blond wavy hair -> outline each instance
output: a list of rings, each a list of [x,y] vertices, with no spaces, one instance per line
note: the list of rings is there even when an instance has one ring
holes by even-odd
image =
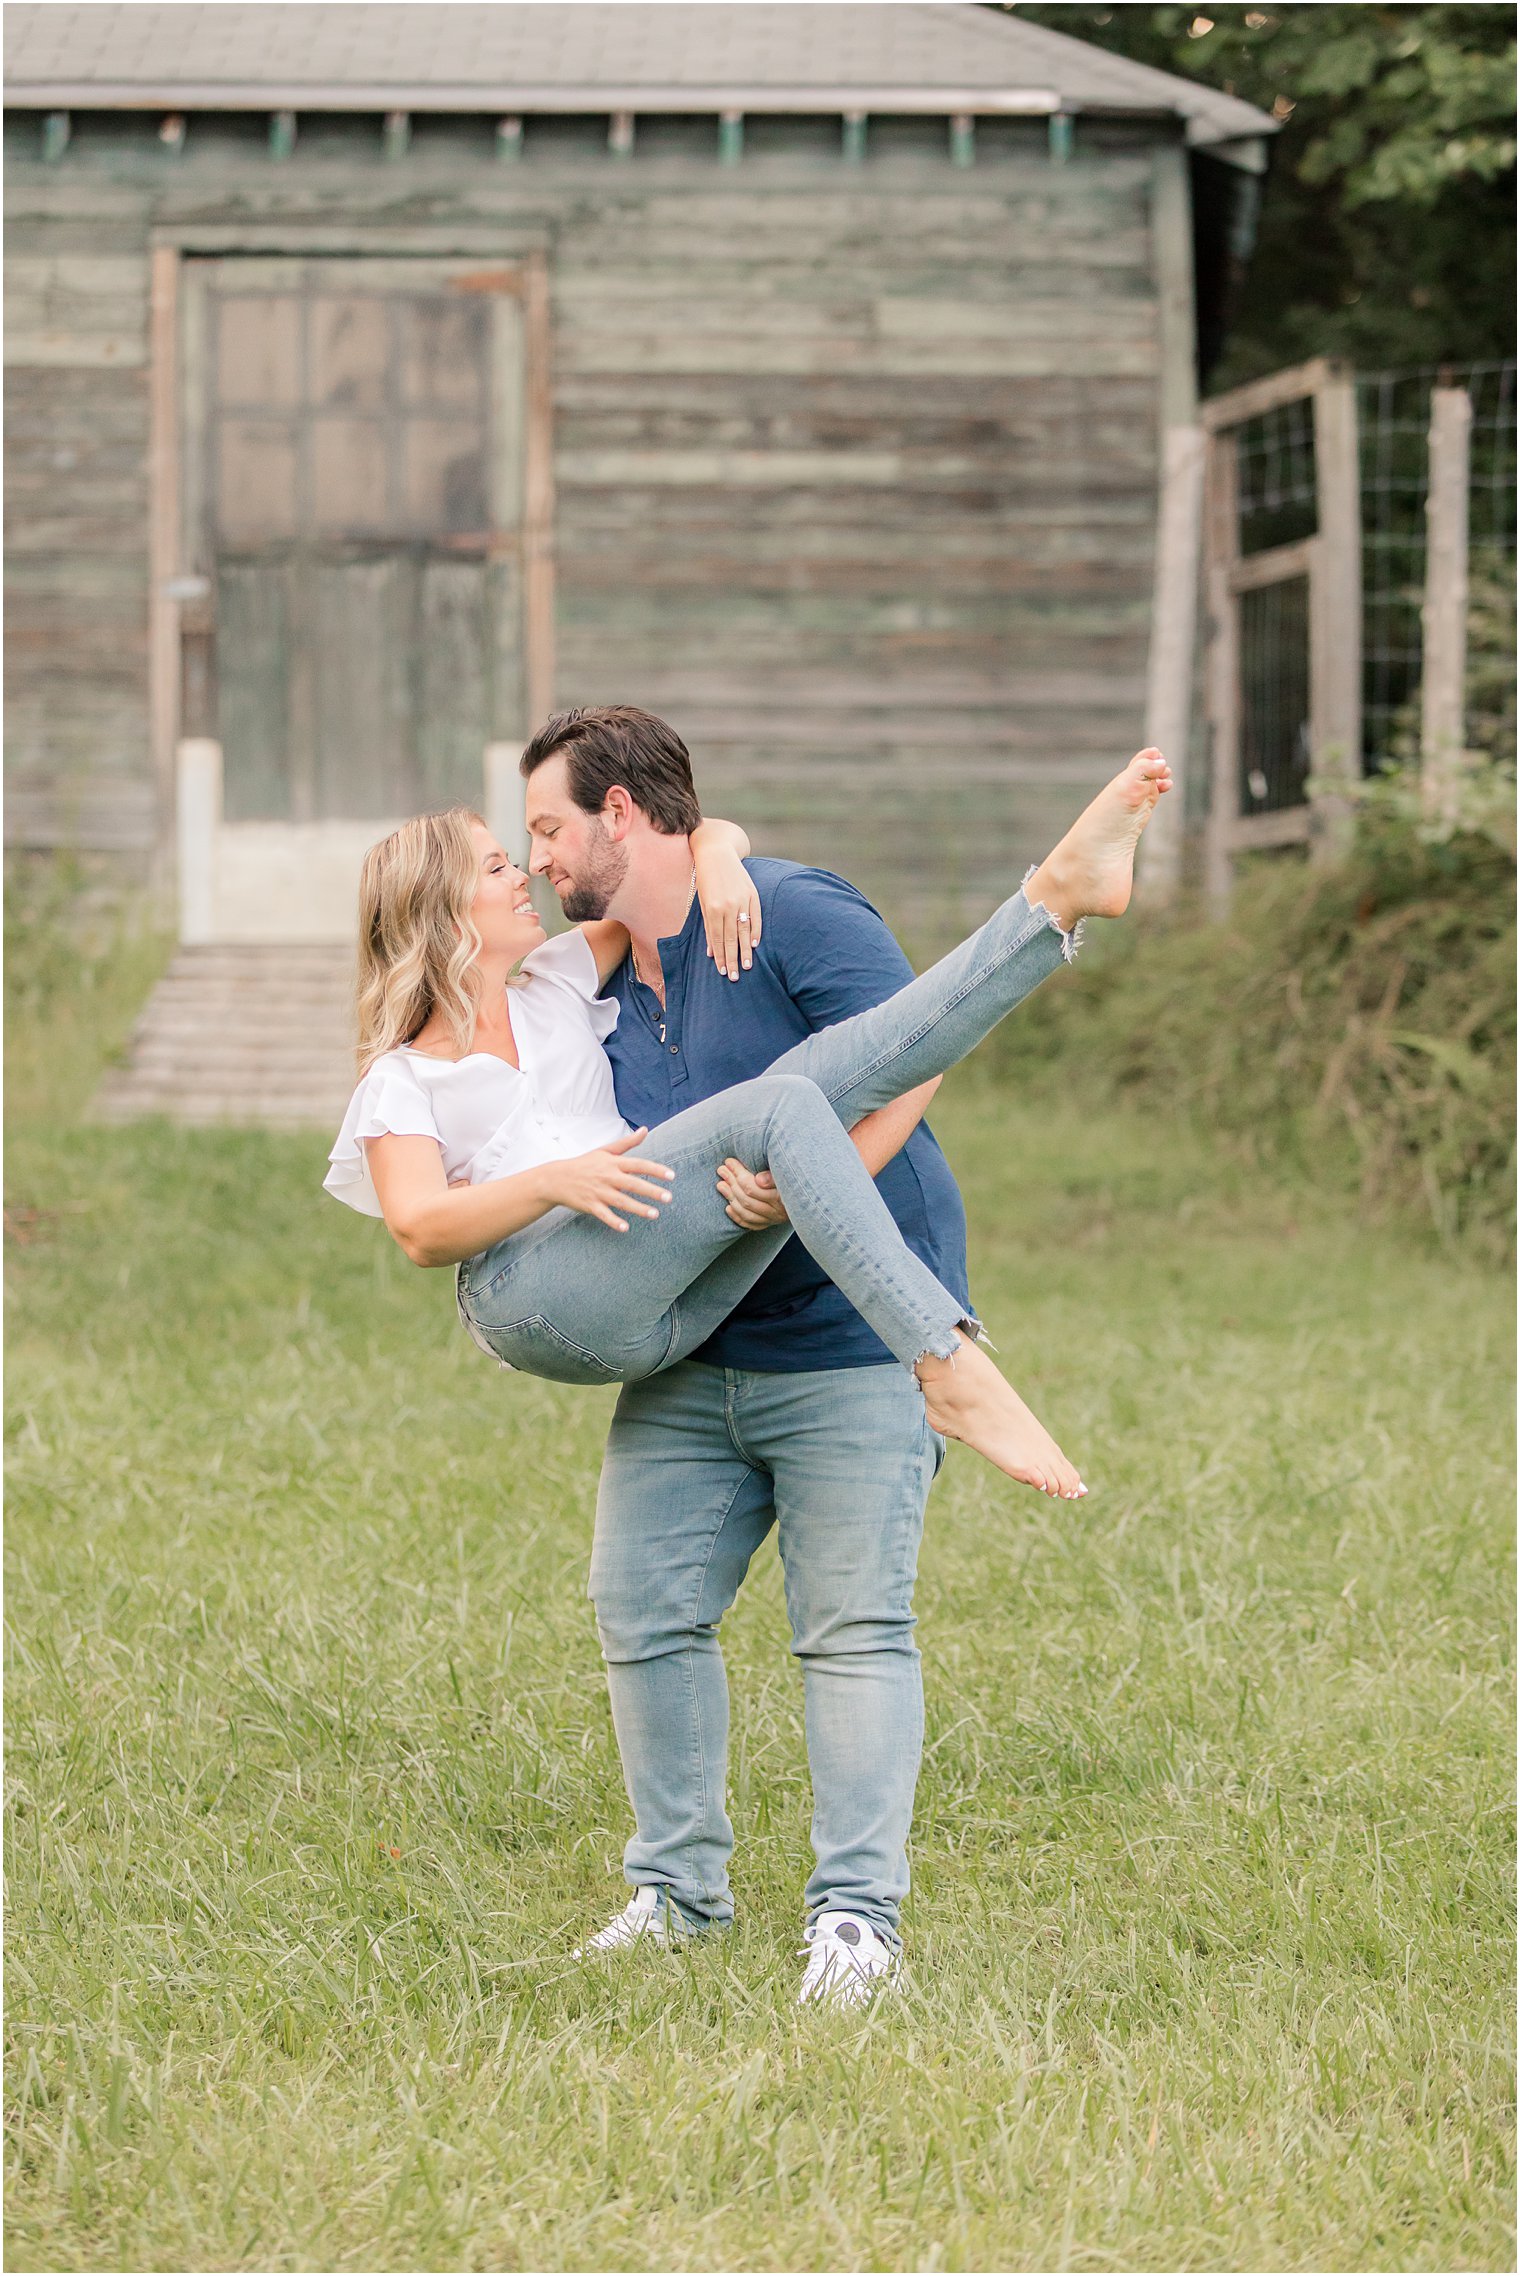
[[[413,1040],[436,1010],[442,1017],[461,1057],[470,1050],[477,1015],[473,969],[483,943],[469,913],[480,879],[480,855],[470,832],[482,819],[470,809],[458,807],[409,820],[366,852],[360,875],[357,993],[359,1074],[363,1075],[381,1055]]]

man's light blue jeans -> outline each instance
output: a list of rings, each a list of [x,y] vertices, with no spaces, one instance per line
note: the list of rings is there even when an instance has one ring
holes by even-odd
[[[809,1919],[831,1906],[851,1910],[896,1942],[898,1908],[908,1886],[907,1842],[922,1743],[923,1698],[912,1601],[926,1497],[944,1454],[915,1381],[897,1364],[781,1375],[683,1363],[623,1389],[606,1447],[589,1584],[606,1659],[613,1717],[637,1829],[624,1854],[628,1880],[657,1887],[689,1927],[722,1926],[734,1915],[727,1868],[734,1839],[725,1806],[729,1700],[717,1629],[773,1523],[777,1530],[794,1651],[803,1669],[815,1865],[804,1898]]]

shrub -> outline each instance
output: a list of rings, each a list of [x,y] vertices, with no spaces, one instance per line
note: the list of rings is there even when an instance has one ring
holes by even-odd
[[[146,894],[127,891],[110,871],[64,854],[16,855],[7,859],[4,932],[8,1119],[73,1119],[84,1111],[105,1066],[125,1048],[132,1024],[169,955],[170,943]]]
[[[1421,833],[1408,782],[1398,776],[1367,786],[1350,859],[1330,871],[1278,857],[1245,866],[1228,919],[1211,923],[1196,907],[1136,921],[1133,933],[1105,935],[1079,986],[1043,991],[993,1042],[994,1062],[1024,1085],[1127,1098],[1200,1121],[1249,1157],[1353,1190],[1369,1213],[1412,1212],[1439,1233],[1499,1254],[1512,1253],[1515,1065],[1515,871],[1510,853],[1486,829],[1467,825],[1438,840]],[[1497,804],[1495,785],[1474,785],[1475,806]]]

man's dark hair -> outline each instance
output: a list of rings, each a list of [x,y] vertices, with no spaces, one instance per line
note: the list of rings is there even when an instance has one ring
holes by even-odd
[[[624,787],[658,833],[676,835],[691,833],[701,820],[687,748],[675,730],[659,718],[631,704],[576,709],[552,716],[525,747],[519,767],[525,779],[557,752],[565,755],[569,790],[574,802],[586,813],[599,814],[613,785]]]

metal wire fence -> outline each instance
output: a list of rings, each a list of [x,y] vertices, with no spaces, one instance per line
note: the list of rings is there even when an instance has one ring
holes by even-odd
[[[1314,535],[1317,521],[1317,483],[1313,398],[1305,396],[1253,417],[1235,430],[1242,555],[1247,555]]]
[[[1480,578],[1514,562],[1516,549],[1516,365],[1490,363],[1365,374],[1358,381],[1363,539],[1364,625],[1364,761],[1368,768],[1406,752],[1421,675],[1421,608],[1425,580],[1428,441],[1431,389],[1438,384],[1466,388],[1473,405],[1469,491],[1469,556],[1473,572]]]
[[[1239,810],[1244,814],[1276,812],[1305,803],[1310,764],[1309,705],[1309,597],[1307,577],[1297,577],[1243,594],[1239,611],[1239,648],[1241,681]],[[1312,399],[1283,404],[1242,424],[1235,432],[1241,554],[1252,555],[1311,536],[1316,529],[1317,501]]]
[[[1421,608],[1424,596],[1430,398],[1436,384],[1463,386],[1472,398],[1469,554],[1475,588],[1500,591],[1513,575],[1516,551],[1516,366],[1512,363],[1477,363],[1360,374],[1357,380],[1363,575],[1363,765],[1370,773],[1393,758],[1409,756],[1421,671]],[[1304,802],[1309,772],[1307,587],[1294,583],[1246,595],[1241,620],[1242,720],[1242,812],[1267,812]],[[1245,556],[1311,536],[1318,525],[1313,403],[1306,397],[1257,416],[1236,430],[1241,552]],[[1489,609],[1490,623],[1504,616],[1503,601]]]
[[[1308,577],[1295,577],[1242,595],[1240,613],[1241,723],[1241,813],[1274,812],[1305,803],[1310,768],[1309,585]]]

